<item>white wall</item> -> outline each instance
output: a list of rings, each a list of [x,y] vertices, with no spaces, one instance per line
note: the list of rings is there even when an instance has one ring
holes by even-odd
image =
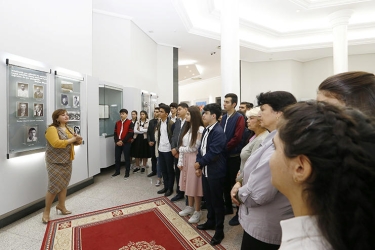
[[[134,86],[132,70],[130,47],[131,21],[126,19],[93,12],[93,34],[92,38],[93,50],[93,76],[97,78],[124,86]]]
[[[11,1],[0,1],[0,51],[5,51],[17,55],[48,63],[79,72],[88,74],[92,73],[92,0],[82,0],[78,1],[72,0],[61,1],[39,0],[35,1],[23,0],[13,0]]]
[[[291,92],[298,100],[315,99],[317,90],[320,83],[328,77],[333,75],[333,57],[328,57],[302,63],[292,60],[261,62],[241,62],[241,101],[248,101],[257,104],[256,97],[260,92],[282,90]],[[192,101],[196,99],[207,98],[215,92],[214,96],[221,96],[221,84],[220,80],[216,81],[209,79],[185,85],[180,85],[180,101]],[[348,61],[348,71],[365,71],[375,73],[375,54],[365,54],[361,55],[350,55]],[[213,79],[221,79],[219,77]]]
[[[264,92],[281,90],[288,91],[295,95],[298,92],[293,89],[296,80],[292,80],[294,76],[293,74],[298,70],[299,66],[297,62],[290,60],[284,61],[256,62],[249,62],[241,61],[241,101],[248,101],[256,104],[256,97],[259,93]]]
[[[215,77],[209,79],[200,81],[193,83],[179,86],[179,101],[182,102],[189,101],[191,105],[195,105],[195,101],[208,100],[208,103],[215,103],[215,97],[221,97],[221,77]]]

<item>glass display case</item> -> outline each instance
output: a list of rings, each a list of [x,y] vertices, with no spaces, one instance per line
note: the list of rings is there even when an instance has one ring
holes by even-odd
[[[155,107],[158,107],[158,98],[157,94],[153,93],[150,93],[150,111],[149,115],[150,119],[153,118],[154,118],[154,111]]]
[[[122,89],[114,87],[107,85],[100,85],[99,88],[99,135],[107,137],[113,136],[115,123],[120,119],[119,112],[122,107],[123,99],[123,93]],[[131,110],[128,114],[130,115]]]
[[[80,79],[59,75],[55,70],[55,109],[64,109],[68,111],[69,119],[68,126],[72,128],[74,133],[81,135],[81,112],[80,93],[81,83],[84,79]]]
[[[7,159],[14,157],[44,151],[46,146],[46,140],[44,135],[47,125],[45,114],[47,114],[47,107],[46,103],[48,91],[47,92],[49,70],[43,68],[35,67],[11,61],[7,59],[7,94],[8,112],[7,116],[8,120],[8,129],[7,133],[8,145]]]

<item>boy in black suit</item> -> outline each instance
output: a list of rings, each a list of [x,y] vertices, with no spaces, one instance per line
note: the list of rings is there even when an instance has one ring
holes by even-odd
[[[217,104],[212,103],[207,105],[203,108],[204,113],[202,117],[203,121],[207,126],[204,131],[202,137],[202,142],[198,150],[195,166],[197,177],[202,175],[203,192],[204,198],[205,196],[208,211],[206,223],[197,226],[198,229],[203,230],[214,229],[215,233],[210,242],[211,245],[215,245],[220,244],[224,236],[223,230],[225,213],[223,195],[223,187],[225,182],[226,168],[225,158],[223,154],[226,144],[226,135],[217,120],[221,114],[221,107]]]

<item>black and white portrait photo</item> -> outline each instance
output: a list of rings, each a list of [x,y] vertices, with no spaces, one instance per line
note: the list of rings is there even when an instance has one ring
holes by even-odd
[[[36,99],[43,99],[44,93],[44,87],[41,85],[33,85],[34,97]]]
[[[35,127],[31,127],[27,129],[29,130],[28,131],[27,142],[36,142],[38,140],[37,133],[37,128]]]
[[[37,117],[41,117],[45,116],[43,114],[44,109],[43,111],[43,104],[41,103],[34,103],[34,116]]]
[[[20,82],[18,82],[17,91],[17,96],[20,97],[28,98],[29,97],[29,93],[28,84]]]
[[[28,103],[22,102],[18,102],[17,105],[17,117],[27,117],[29,116],[28,111]]]
[[[75,108],[79,107],[80,103],[79,96],[74,95],[73,98],[73,107]]]
[[[67,106],[69,104],[68,100],[68,96],[65,94],[61,94],[61,103],[63,106]]]
[[[74,133],[78,135],[80,135],[80,126],[74,126],[73,129],[74,129]]]

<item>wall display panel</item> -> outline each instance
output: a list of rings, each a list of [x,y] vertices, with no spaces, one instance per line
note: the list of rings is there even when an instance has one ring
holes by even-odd
[[[11,61],[7,59],[7,79],[8,127],[8,147],[7,158],[9,158],[44,151],[46,146],[46,140],[44,134],[47,127],[47,121],[45,115],[47,111],[46,98],[47,92],[49,70],[37,69],[32,69],[32,67],[28,67],[21,64],[17,65]]]
[[[154,110],[157,106],[158,108],[158,96],[156,94],[152,93],[150,95],[150,111],[149,116],[150,118],[154,118]]]
[[[68,126],[72,128],[76,134],[80,134],[81,128],[81,115],[80,92],[81,82],[84,79],[76,79],[59,75],[55,71],[55,109],[65,109],[69,115],[69,119]]]
[[[100,85],[99,88],[99,135],[108,137],[113,136],[115,123],[120,119],[119,111],[121,110],[122,106],[122,99],[123,93],[122,89],[107,85]],[[128,110],[129,114],[129,118],[130,116],[131,110]]]
[[[150,94],[146,92],[142,92],[141,95],[141,109],[147,112],[149,117],[150,117]]]

